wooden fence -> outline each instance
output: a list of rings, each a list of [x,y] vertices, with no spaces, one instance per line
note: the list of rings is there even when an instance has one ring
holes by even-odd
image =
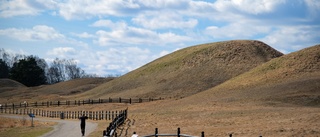
[[[127,118],[127,115],[128,109],[122,111],[121,112],[109,125],[106,130],[103,131],[103,137],[117,137],[117,134],[116,129],[124,123]]]
[[[124,112],[120,111],[54,111],[38,109],[31,109],[27,108],[25,109],[0,109],[0,113],[9,114],[26,115],[30,114],[34,114],[35,116],[48,117],[52,118],[71,119],[77,119],[83,114],[89,117],[89,119],[94,120],[112,120]]]
[[[134,103],[151,102],[151,101],[162,100],[163,98],[154,99],[152,98],[143,99],[143,98],[134,99],[130,98],[109,98],[107,99],[102,99],[94,100],[90,99],[84,100],[76,100],[72,101],[68,100],[64,101],[56,101],[38,102],[31,102],[33,103],[26,102],[14,103],[10,103],[0,104],[0,109],[4,109],[11,108],[13,109],[18,108],[37,107],[49,107],[53,106],[53,107],[66,105],[69,106],[74,105],[78,105],[93,104],[112,103],[130,103],[128,104]]]
[[[196,137],[194,136],[185,134],[181,134],[180,128],[177,129],[177,133],[171,134],[159,134],[158,132],[158,128],[155,128],[155,133],[150,135],[140,136],[143,137],[152,137],[165,136],[169,136],[184,137]],[[204,137],[204,132],[201,132],[201,137]]]
[[[165,136],[169,136],[174,137],[172,136],[181,137],[196,137],[194,136],[185,134],[181,134],[180,129],[180,128],[177,129],[177,133],[171,134],[159,134],[158,132],[158,128],[155,128],[155,133],[150,135],[140,136],[143,137],[152,137]],[[199,137],[205,137],[204,132],[201,132],[201,136]],[[229,137],[231,137],[234,135],[230,134],[229,133]],[[262,137],[261,135],[258,137]]]

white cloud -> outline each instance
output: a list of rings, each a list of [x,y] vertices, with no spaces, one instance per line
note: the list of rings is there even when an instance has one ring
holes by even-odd
[[[101,75],[115,74],[123,74],[129,71],[131,71],[137,68],[154,59],[155,59],[153,54],[147,49],[142,49],[138,47],[123,47],[119,48],[109,48],[105,50],[93,52],[83,51],[78,51],[77,54],[78,52],[77,58],[81,60],[79,61],[84,64],[85,68],[84,69],[89,73],[91,73]]]
[[[4,1],[0,1],[0,17],[8,18],[9,17],[25,15],[37,15],[44,11],[46,9],[52,9],[56,8],[56,5],[57,3],[53,1],[43,0],[12,0],[8,1],[2,0]]]
[[[31,28],[18,28],[20,29],[14,28],[0,29],[0,35],[13,38],[20,41],[37,42],[49,41],[53,43],[60,44],[64,44],[71,45],[75,46],[88,47],[88,44],[78,40],[70,38],[67,37],[53,28],[45,25],[37,25]],[[87,33],[77,34],[72,33],[74,34],[72,35],[76,35],[79,37],[92,37],[94,36]]]
[[[86,32],[84,32],[79,34],[75,33],[73,33],[71,34],[80,38],[94,38],[95,36]]]
[[[143,7],[155,10],[164,9],[162,8],[171,9],[182,9],[186,7],[188,3],[189,0],[146,0],[148,1],[144,0],[137,0],[136,2]]]
[[[259,39],[285,53],[297,50],[307,46],[313,45],[319,41],[319,20],[320,4],[319,0],[299,0],[295,1],[283,0],[218,0],[212,1],[186,0],[85,0],[78,1],[74,0],[14,0],[6,1],[0,1],[0,19],[2,28],[0,30],[0,40],[9,40],[4,45],[16,44],[11,38],[21,41],[28,41],[28,44],[37,44],[46,42],[49,46],[42,46],[40,50],[49,48],[53,48],[48,52],[52,56],[81,59],[78,62],[82,64],[92,73],[105,74],[114,71],[126,73],[156,58],[170,53],[170,49],[177,49],[196,44],[207,42],[212,42],[229,39]],[[30,16],[34,19],[38,19],[16,27],[18,22],[13,23],[13,21],[20,20],[28,20],[27,18],[13,17],[25,15]],[[41,22],[41,24],[49,21],[57,21],[57,23],[53,22],[55,28],[45,25],[39,25],[29,28],[22,27]],[[153,48],[153,45],[160,46],[164,46]],[[144,49],[140,47],[147,47],[151,49]],[[7,29],[6,26],[15,26]],[[67,38],[70,34],[73,38]],[[51,47],[58,45],[58,48]],[[21,49],[17,45],[16,49]],[[81,20],[74,21],[76,18]],[[85,42],[80,41],[84,39]]]
[[[259,40],[263,41],[271,46],[284,53],[288,53],[299,50],[303,48],[304,48],[318,44],[319,40],[318,31],[320,27],[317,28],[309,26],[282,26],[269,34],[265,37]]]
[[[182,16],[172,12],[155,12],[151,14],[150,15],[142,14],[132,19],[133,22],[146,28],[153,29],[157,29],[176,28],[182,29],[187,28],[194,28],[198,23],[197,19],[190,18],[186,20],[185,19],[184,20]]]
[[[0,30],[0,35],[2,35],[14,38],[15,39],[17,39],[21,41],[42,41],[57,40],[64,39],[65,37],[64,35],[58,32],[53,28],[45,25],[38,25],[36,26],[35,26],[31,29],[22,29],[12,28],[4,29]]]
[[[98,36],[98,40],[94,42],[102,46],[121,45],[123,46],[128,45],[163,45],[177,43],[183,41],[187,42],[192,40],[193,39],[187,36],[178,35],[170,32],[162,33],[157,33],[157,32],[146,29],[127,26],[128,27],[121,28],[117,28],[113,30],[109,31],[101,30],[97,31],[96,34]]]
[[[76,50],[74,48],[70,47],[58,47],[56,48],[55,48],[51,50],[48,52],[47,53],[48,55],[52,55],[60,58],[66,58],[67,54],[69,56],[76,54]]]
[[[102,50],[96,51],[92,49],[88,49],[68,47],[60,47],[54,48],[46,53],[54,58],[57,57],[67,59],[77,59],[77,64],[83,68],[87,73],[93,74],[97,74],[101,76],[106,76],[112,74],[124,74],[137,68],[153,60],[171,52],[168,51],[161,51],[158,53],[153,52],[146,48],[141,48],[137,46],[131,47],[108,47]],[[50,61],[54,59],[52,59],[45,59]]]
[[[107,0],[102,0],[82,1],[69,0],[64,3],[60,3],[59,5],[60,11],[59,9],[59,14],[63,17],[68,20],[75,19],[84,19],[93,17],[98,16],[110,16],[108,15],[117,16],[121,16],[127,14],[131,14],[130,11],[133,10],[140,8],[138,7],[140,6],[136,4],[131,1]]]
[[[23,0],[16,0],[14,1],[1,1],[0,4],[0,17],[9,17],[23,15],[37,15],[39,12],[39,10],[31,7],[27,4],[27,1]]]
[[[127,26],[127,24],[123,21],[118,22],[114,22],[110,20],[99,20],[95,22],[91,25],[89,26],[98,27],[104,27],[112,29],[117,29],[126,28]]]
[[[307,4],[309,12],[311,16],[311,18],[317,18],[319,21],[320,19],[319,15],[320,11],[320,1],[318,0],[305,0],[306,5]]]
[[[230,23],[229,25],[220,27],[216,26],[210,26],[206,28],[204,33],[213,37],[214,38],[232,38],[234,39],[251,38],[258,34],[264,34],[268,33],[271,29],[271,27],[267,26],[261,26],[252,22],[238,22],[236,23]]]
[[[221,12],[235,12],[240,11],[251,14],[256,14],[267,13],[271,12],[280,4],[284,3],[286,1],[284,0],[217,0],[214,4],[217,10]]]

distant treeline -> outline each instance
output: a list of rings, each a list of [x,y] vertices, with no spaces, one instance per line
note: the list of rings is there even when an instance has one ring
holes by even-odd
[[[48,64],[45,60],[33,55],[28,56],[17,54],[14,55],[7,52],[3,49],[0,49],[0,78],[9,78],[17,81],[27,86],[36,86],[44,84],[52,84],[60,82],[74,79],[78,78],[82,78],[99,77],[98,75],[94,74],[88,74],[78,66],[76,61],[72,59],[67,60],[65,59],[61,59],[57,58]]]

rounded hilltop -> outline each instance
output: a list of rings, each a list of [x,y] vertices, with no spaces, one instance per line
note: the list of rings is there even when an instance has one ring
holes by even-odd
[[[160,97],[171,98],[177,98],[189,96],[216,86],[228,80],[272,59],[284,55],[263,42],[252,40],[234,40],[197,45],[179,50],[155,60],[127,74],[107,83],[101,85],[83,94],[83,96],[106,97],[147,97],[156,98]]]

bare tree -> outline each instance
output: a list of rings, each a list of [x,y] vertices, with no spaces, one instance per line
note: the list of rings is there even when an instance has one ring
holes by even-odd
[[[77,65],[76,60],[75,62],[72,58],[71,60],[66,60],[65,65],[66,73],[69,79],[73,79],[80,78],[84,75],[84,71],[81,68],[77,67]]]
[[[61,60],[57,58],[51,63],[51,64],[48,70],[47,76],[49,79],[49,83],[52,83],[50,84],[61,82],[66,80],[65,73],[64,65],[65,59]]]

